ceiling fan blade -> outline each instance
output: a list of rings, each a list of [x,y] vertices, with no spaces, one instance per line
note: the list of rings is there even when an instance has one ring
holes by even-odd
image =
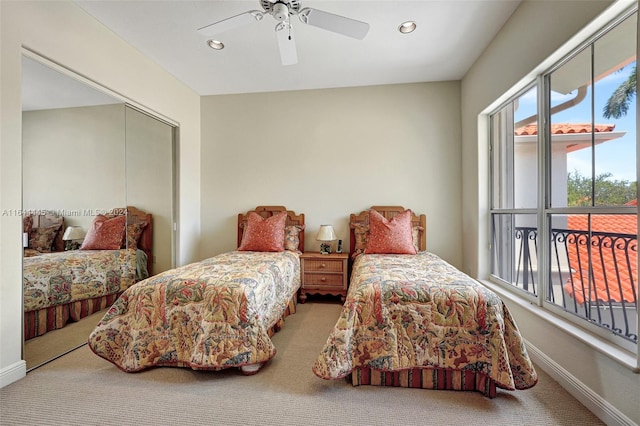
[[[284,65],[292,65],[297,63],[297,54],[293,29],[290,23],[284,21],[277,24],[275,29],[282,63]]]
[[[337,15],[311,8],[303,8],[298,14],[299,18],[303,23],[344,35],[350,37],[361,40],[365,37],[369,29],[369,24],[364,22]]]
[[[262,20],[265,14],[262,12],[256,10],[252,10],[211,24],[198,29],[197,32],[205,36],[212,36],[255,22]]]

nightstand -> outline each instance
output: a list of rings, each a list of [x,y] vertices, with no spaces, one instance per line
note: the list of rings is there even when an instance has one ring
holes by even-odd
[[[341,253],[321,254],[317,252],[306,252],[301,255],[301,279],[300,300],[301,304],[305,302],[308,294],[332,295],[341,296],[341,301],[345,302],[348,286],[348,253]]]

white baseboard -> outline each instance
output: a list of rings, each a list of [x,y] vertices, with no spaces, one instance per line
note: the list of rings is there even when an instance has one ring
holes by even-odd
[[[525,341],[526,346],[532,361],[555,380],[574,397],[605,423],[609,425],[632,426],[637,424],[584,384],[553,360],[529,342]]]
[[[22,360],[0,370],[0,389],[12,383],[25,377],[26,375],[26,361]]]

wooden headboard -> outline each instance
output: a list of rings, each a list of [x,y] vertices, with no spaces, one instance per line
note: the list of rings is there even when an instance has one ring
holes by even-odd
[[[369,210],[374,209],[387,219],[389,219],[406,210],[403,206],[373,206],[369,209],[356,214],[350,214],[350,253],[355,252],[355,245],[356,241],[355,237],[353,224],[360,223],[368,225],[369,223]],[[421,226],[423,230],[420,235],[419,246],[421,251],[426,250],[426,216],[423,214],[417,216],[413,211],[411,220],[412,226]]]
[[[152,254],[153,232],[153,223],[152,214],[143,211],[132,206],[127,206],[126,211],[128,225],[137,223],[146,222],[147,226],[143,230],[138,243],[138,248],[144,251],[147,255],[147,268],[150,277],[152,275],[153,253]]]
[[[274,215],[283,211],[287,211],[286,225],[305,225],[305,219],[304,214],[296,214],[295,212],[288,210],[283,206],[258,206],[253,211],[266,219]],[[248,216],[251,211],[244,214],[242,213],[238,214],[237,235],[237,246],[239,247],[241,243],[243,234],[243,229],[247,221]],[[300,251],[304,251],[304,230],[299,235],[300,242],[299,247]]]

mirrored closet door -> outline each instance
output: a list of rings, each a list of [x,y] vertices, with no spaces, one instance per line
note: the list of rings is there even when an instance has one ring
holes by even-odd
[[[23,272],[24,344],[23,355],[28,371],[86,343],[88,335],[121,291],[150,274],[156,274],[174,266],[174,127],[129,105],[90,82],[78,78],[66,70],[26,54],[23,58],[23,141]]]

